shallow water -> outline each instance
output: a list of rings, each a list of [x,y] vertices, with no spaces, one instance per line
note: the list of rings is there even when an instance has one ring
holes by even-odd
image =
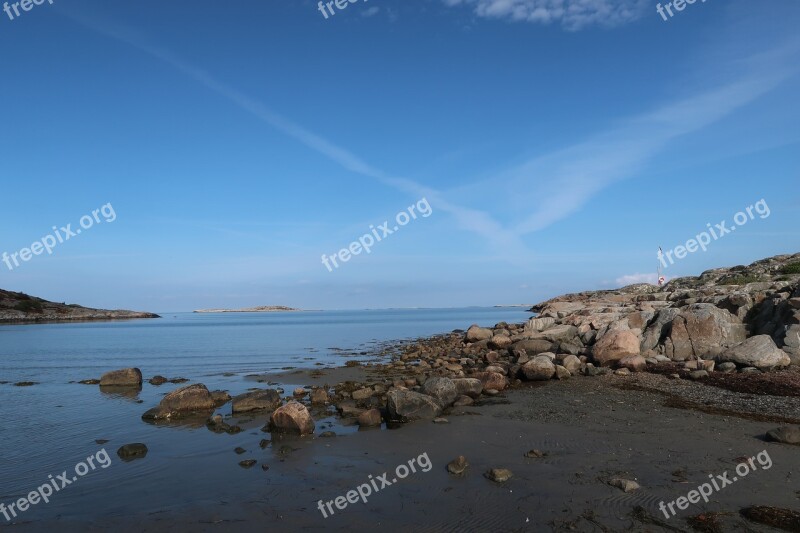
[[[492,325],[500,321],[522,322],[531,315],[521,308],[444,309],[225,314],[168,313],[160,319],[121,322],[0,326],[0,382],[0,403],[4,412],[0,430],[0,503],[9,504],[65,471],[73,478],[75,465],[105,447],[112,461],[110,468],[97,468],[54,495],[48,504],[39,503],[20,515],[18,519],[35,522],[59,517],[123,515],[131,508],[170,508],[203,501],[247,498],[238,483],[253,479],[236,464],[242,459],[257,458],[260,462],[281,461],[278,445],[262,450],[253,444],[272,435],[260,431],[266,417],[231,419],[245,430],[237,435],[216,435],[201,425],[155,426],[141,421],[141,413],[158,403],[162,395],[178,386],[170,384],[157,387],[145,383],[142,391],[124,394],[103,393],[96,387],[73,382],[98,377],[107,370],[133,366],[140,367],[146,379],[158,373],[169,378],[182,377],[235,395],[259,384],[244,378],[248,373],[273,371],[288,367],[340,366],[349,359],[369,360],[375,357],[362,355],[386,341],[413,338],[465,328],[471,324]],[[123,443],[145,442],[151,450],[145,460],[123,463],[114,453]],[[339,434],[355,430],[318,415],[317,432],[333,427]],[[33,387],[15,387],[12,382],[37,381]],[[292,447],[308,446],[308,441],[288,441]],[[239,445],[248,450],[241,456],[232,452]],[[230,404],[218,411],[230,416]],[[95,439],[108,439],[108,444],[97,445]],[[294,384],[282,383],[289,394]],[[169,502],[158,503],[170,494]],[[0,524],[8,523],[0,514]]]

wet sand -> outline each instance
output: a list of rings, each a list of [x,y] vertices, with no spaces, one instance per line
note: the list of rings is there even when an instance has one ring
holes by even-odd
[[[747,395],[649,374],[624,378],[611,375],[594,378],[580,377],[509,391],[475,406],[453,409],[446,417],[450,423],[414,422],[397,429],[357,431],[327,422],[317,426],[317,435],[331,425],[340,435],[334,438],[294,437],[277,438],[268,449],[259,450],[258,440],[271,437],[259,431],[265,417],[255,417],[240,435],[203,435],[209,444],[196,451],[209,468],[188,470],[179,452],[168,458],[155,449],[143,461],[115,466],[134,470],[139,462],[155,469],[150,478],[139,478],[129,492],[130,501],[120,500],[115,509],[100,501],[96,509],[81,509],[84,515],[13,525],[11,531],[263,531],[268,528],[283,531],[363,530],[376,528],[398,531],[691,531],[686,518],[708,511],[721,512],[722,531],[775,531],[740,518],[739,509],[752,505],[768,505],[800,510],[798,469],[800,447],[764,442],[763,435],[777,423],[667,406],[671,389],[685,396],[695,394],[698,405],[716,398],[724,404],[751,402]],[[658,508],[659,501],[673,501],[708,480],[708,474],[733,473],[740,456],[752,457],[766,449],[774,465],[766,471],[756,462],[757,470],[711,496],[711,503],[694,505],[667,520]],[[331,500],[388,471],[392,480],[395,467],[427,452],[433,467],[427,472],[418,471],[370,496],[367,503],[354,503],[324,519],[316,501]],[[365,379],[363,368],[324,370],[324,377],[305,372],[269,376],[276,381],[301,384]],[[762,405],[780,405],[777,415],[800,418],[800,398],[761,397]],[[629,495],[607,484],[613,476],[636,480],[642,487]],[[462,477],[447,473],[446,463],[463,454],[471,465]],[[501,485],[482,476],[489,468],[509,468],[515,476]],[[177,487],[189,483],[207,486],[203,497],[189,500]],[[251,457],[269,465],[269,470],[239,468],[236,461]],[[534,447],[549,454],[542,459],[527,459],[524,453]],[[240,457],[230,450],[240,444],[249,451]],[[630,385],[665,391],[631,390]],[[283,445],[293,450],[282,455]]]

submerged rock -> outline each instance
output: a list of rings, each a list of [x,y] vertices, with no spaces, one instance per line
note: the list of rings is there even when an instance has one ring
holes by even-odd
[[[137,387],[142,385],[143,380],[141,371],[137,368],[128,368],[126,369],[116,370],[108,372],[102,375],[100,380],[99,385],[103,387]]]
[[[131,443],[122,446],[117,450],[117,454],[122,460],[126,462],[145,457],[149,451],[147,446],[142,443]]]

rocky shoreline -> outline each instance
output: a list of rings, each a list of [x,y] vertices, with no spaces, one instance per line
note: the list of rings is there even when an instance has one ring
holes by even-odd
[[[328,457],[334,418],[339,426],[356,426],[361,430],[402,427],[399,435],[380,437],[360,431],[335,447],[343,457],[373,451],[367,443],[381,442],[383,452],[398,455],[392,441],[418,454],[420,443],[442,462],[433,484],[446,492],[456,478],[487,491],[492,486],[515,486],[514,493],[536,490],[513,483],[534,483],[537,472],[569,456],[579,477],[571,480],[566,469],[551,489],[556,496],[577,483],[580,487],[583,509],[568,510],[547,522],[555,530],[619,530],[620,508],[632,529],[724,531],[734,528],[765,532],[758,523],[792,532],[800,517],[782,488],[766,488],[763,497],[751,497],[752,488],[728,489],[726,507],[686,518],[690,528],[672,526],[657,512],[655,492],[668,499],[684,489],[670,484],[707,476],[752,450],[766,446],[788,479],[800,447],[800,364],[797,339],[800,323],[800,253],[761,260],[749,266],[709,271],[696,278],[679,278],[662,287],[635,285],[616,290],[565,295],[533,306],[537,316],[519,324],[472,325],[468,329],[390,345],[342,367],[246,376],[254,385],[236,396],[195,383],[166,392],[157,405],[142,406],[141,418],[146,424],[204,427],[213,434],[240,435],[236,461],[245,471],[257,465],[270,476],[281,471],[260,449],[283,461],[302,444]],[[98,380],[85,380],[106,390],[140,390],[145,380],[137,368],[108,372]],[[126,461],[149,460],[146,443],[124,444],[117,453]],[[608,496],[610,511],[590,495],[610,489],[620,496]],[[488,529],[502,523],[485,512],[478,518]],[[147,381],[154,386],[186,380],[155,377]],[[297,523],[317,524],[305,514],[294,514]],[[431,425],[443,427],[430,442]],[[508,504],[487,495],[495,506]],[[547,439],[543,428],[560,437]],[[462,505],[457,512],[467,513],[472,507]],[[718,439],[726,448],[720,457]]]
[[[84,307],[76,304],[56,303],[22,293],[0,290],[0,324],[13,324],[57,322],[100,321],[137,319],[148,318],[162,318],[158,315],[153,313],[122,310],[104,310]]]

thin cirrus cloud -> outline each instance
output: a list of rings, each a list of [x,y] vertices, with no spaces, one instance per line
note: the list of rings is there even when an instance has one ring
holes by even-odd
[[[405,178],[394,177],[367,162],[352,152],[309,130],[272,110],[262,102],[249,96],[205,71],[191,64],[164,48],[155,45],[142,35],[127,28],[71,14],[73,20],[96,32],[128,44],[168,64],[279,131],[326,157],[348,171],[375,180],[399,191],[427,198],[434,208],[450,214],[461,229],[475,233],[480,236],[495,250],[503,252],[505,257],[517,261],[529,254],[519,237],[508,232],[487,212],[477,209],[458,205],[444,198],[439,191]]]
[[[513,21],[545,24],[560,23],[566,30],[575,31],[594,25],[606,27],[620,26],[635,21],[641,17],[647,4],[646,0],[443,0],[446,5],[451,7],[466,6],[472,7],[476,15],[483,18],[508,19]]]

